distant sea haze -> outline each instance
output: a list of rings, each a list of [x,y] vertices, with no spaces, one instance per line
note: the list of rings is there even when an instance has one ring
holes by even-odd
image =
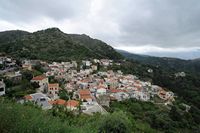
[[[187,60],[191,59],[195,59],[200,58],[200,50],[198,49],[199,50],[190,51],[186,52],[188,51],[182,52],[152,52],[144,53],[147,55],[162,57],[171,57],[183,59]]]
[[[174,52],[155,51],[157,52],[146,52],[142,53],[129,51],[127,50],[128,51],[124,50],[127,52],[139,55],[155,56],[156,57],[166,57],[177,58],[186,60],[190,60],[200,58],[200,49],[196,49],[198,50],[183,51],[179,52],[181,51],[176,52],[172,51]],[[124,51],[123,49],[122,51]]]

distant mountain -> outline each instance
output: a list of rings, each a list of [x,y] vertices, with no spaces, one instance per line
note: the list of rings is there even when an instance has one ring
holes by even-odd
[[[57,28],[50,28],[48,29],[39,31],[32,33],[27,32],[18,30],[14,31],[10,31],[0,32],[0,52],[3,52],[16,57],[24,58],[39,59],[48,60],[61,61],[74,59],[95,58],[122,59],[120,58],[124,58],[110,46],[103,42],[99,40],[90,38],[89,36],[85,35],[72,34],[68,34],[64,33]]]
[[[126,51],[120,50],[116,50],[124,56],[129,59],[132,59],[140,62],[144,64],[152,65],[158,67],[162,67],[162,68],[174,70],[179,71],[191,72],[196,73],[200,73],[200,59],[189,60],[185,60],[176,58],[162,57],[157,57],[145,55],[141,55],[130,53]]]
[[[158,57],[174,57],[187,60],[191,59],[200,58],[200,50],[198,49],[194,50],[184,51],[170,52],[162,52],[164,51],[160,52],[159,51],[157,52],[149,52],[146,54],[151,55]]]

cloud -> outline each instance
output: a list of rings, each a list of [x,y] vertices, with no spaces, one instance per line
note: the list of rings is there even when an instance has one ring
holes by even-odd
[[[65,1],[67,0],[1,0],[0,10],[1,14],[0,13],[0,18],[8,21],[19,22],[29,22],[39,18],[46,17],[53,19],[58,21],[66,18],[69,19],[77,17],[80,17],[88,13],[90,5],[90,0],[87,1],[89,2],[85,2],[81,0]]]
[[[0,30],[20,29],[24,30],[33,31],[44,29],[50,27],[58,27],[66,33],[84,33],[89,35],[92,37],[100,39],[115,47],[127,49],[129,51],[144,53],[147,49],[151,51],[166,51],[186,49],[190,48],[193,49],[200,47],[200,16],[200,1],[194,0],[151,0],[83,0],[42,0],[1,0],[0,9]]]
[[[185,48],[181,47],[175,48],[164,48],[151,45],[146,45],[142,46],[119,46],[114,48],[119,49],[123,49],[123,50],[135,53],[142,54],[144,54],[155,53],[153,54],[165,52],[170,53],[184,52],[195,51],[199,51],[200,47],[195,47]]]

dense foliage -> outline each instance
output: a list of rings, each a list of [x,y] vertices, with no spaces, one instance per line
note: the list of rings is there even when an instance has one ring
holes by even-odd
[[[110,112],[117,111],[115,110],[120,110],[126,113],[129,118],[135,120],[135,124],[140,122],[145,123],[151,127],[152,128],[157,130],[157,132],[171,132],[175,133],[178,132],[185,133],[194,132],[194,131],[198,132],[200,131],[199,120],[198,122],[199,117],[195,118],[197,115],[194,108],[191,108],[190,112],[185,111],[185,109],[181,104],[179,101],[175,102],[173,106],[167,107],[169,106],[160,105],[156,105],[152,103],[148,102],[144,102],[133,100],[135,99],[131,99],[126,101],[120,102],[113,102],[111,105]],[[148,129],[148,133],[152,130]]]
[[[120,102],[113,102],[110,108],[106,109],[111,113],[106,115],[96,114],[92,116],[81,114],[74,115],[73,113],[65,109],[61,106],[54,106],[52,110],[48,111],[42,111],[39,107],[33,106],[30,102],[23,105],[1,98],[0,101],[1,106],[0,107],[0,132],[4,133],[29,132],[39,132],[43,133],[60,132],[79,132],[86,133],[90,132],[93,133],[100,132],[104,133],[117,132],[121,133],[140,132],[150,133],[159,132],[167,132],[172,133],[181,132],[183,133],[198,132],[200,131],[200,129],[198,121],[195,121],[196,113],[193,108],[189,112],[185,111],[185,108],[178,102],[174,103],[174,105],[169,108],[165,106],[161,105],[157,105],[147,102],[142,102],[131,99],[126,101]]]

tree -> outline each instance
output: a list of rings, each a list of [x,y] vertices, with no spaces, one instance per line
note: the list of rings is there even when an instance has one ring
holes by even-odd
[[[28,71],[23,71],[22,74],[22,78],[27,80],[30,81],[33,77],[33,76],[32,72],[27,70]]]
[[[38,83],[36,82],[32,82],[31,84],[33,88],[39,88],[40,87]]]
[[[127,117],[124,113],[125,112],[115,112],[106,116],[105,117],[102,122],[99,128],[99,133],[129,133],[131,130],[131,123]]]
[[[172,106],[172,107],[169,114],[172,120],[176,121],[180,121],[181,119],[181,115],[178,111],[176,106]]]
[[[67,100],[69,100],[69,96],[66,90],[61,90],[60,89],[59,94],[60,99]]]

